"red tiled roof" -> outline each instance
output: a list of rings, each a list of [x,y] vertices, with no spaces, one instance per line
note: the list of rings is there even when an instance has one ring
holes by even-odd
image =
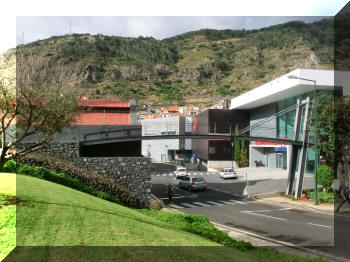
[[[74,125],[130,125],[132,124],[131,117],[129,113],[114,113],[92,112],[85,112],[87,113],[82,113],[77,116],[76,118],[76,122],[71,123]]]
[[[170,107],[166,109],[165,110],[169,112],[174,112],[179,110],[179,107],[177,106],[173,106],[171,107]]]
[[[130,108],[130,104],[129,101],[125,101],[109,100],[85,100],[81,99],[78,103],[79,106],[93,108],[114,108],[112,109],[121,108]]]

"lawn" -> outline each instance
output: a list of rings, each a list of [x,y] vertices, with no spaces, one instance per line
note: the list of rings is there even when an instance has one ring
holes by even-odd
[[[15,184],[16,184],[15,176],[12,174],[1,173],[0,178],[0,237],[0,262],[16,245],[16,206],[11,202],[11,196],[15,196],[16,192],[16,188]]]
[[[17,206],[17,246],[41,246],[41,248],[16,248],[16,261],[68,261],[97,261],[103,258],[116,261],[248,261],[309,261],[299,257],[278,253],[273,250],[264,249],[242,250],[231,247],[225,247],[202,237],[182,230],[153,216],[146,215],[142,212],[100,199],[73,189],[47,181],[28,176],[18,175],[0,174],[0,184],[5,186],[0,189],[2,194],[14,195],[15,178],[17,189],[17,197],[21,202]],[[9,214],[3,206],[0,210],[0,217],[6,216],[10,218],[6,220],[5,225],[1,224],[1,232],[6,232],[11,243],[0,247],[3,257],[15,244],[14,230],[15,212]],[[105,248],[105,246],[125,246],[123,247]],[[49,247],[45,246],[66,246],[65,248]],[[73,249],[71,246],[81,246]],[[15,210],[15,206],[11,205],[12,209]],[[79,256],[79,260],[73,258]]]

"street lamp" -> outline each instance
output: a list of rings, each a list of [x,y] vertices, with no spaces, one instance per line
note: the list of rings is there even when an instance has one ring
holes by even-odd
[[[297,79],[312,82],[314,83],[314,101],[315,111],[314,115],[315,141],[315,174],[314,183],[315,183],[314,187],[315,193],[315,197],[314,204],[317,205],[318,205],[317,192],[317,176],[318,158],[318,147],[317,128],[317,112],[316,105],[317,95],[316,80],[301,78],[295,75],[288,75],[288,78],[291,79]]]

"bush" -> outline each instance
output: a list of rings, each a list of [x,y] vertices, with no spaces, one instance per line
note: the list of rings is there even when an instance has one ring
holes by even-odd
[[[17,163],[13,160],[8,160],[4,165],[2,169],[0,170],[3,172],[16,173],[17,169]]]
[[[335,197],[333,192],[327,192],[318,190],[317,199],[321,202],[330,203],[334,203],[336,197]],[[309,199],[313,199],[315,198],[315,194],[313,190],[309,190],[311,191],[306,191],[306,198]]]
[[[317,179],[318,184],[322,185],[324,189],[324,191],[332,185],[333,181],[333,172],[332,168],[326,165],[320,165],[317,169]]]
[[[112,197],[120,200],[120,202],[129,206],[134,206],[138,205],[135,198],[131,197],[129,191],[124,187],[120,185],[115,184],[111,179],[104,178],[90,171],[85,170],[77,167],[73,164],[63,159],[60,159],[52,156],[41,154],[36,154],[32,153],[18,159],[19,163],[28,164],[34,166],[40,166],[44,167],[49,170],[55,171],[57,173],[64,173],[67,177],[74,178],[81,183],[94,189],[98,191],[101,191]],[[40,174],[39,169],[36,173]],[[29,169],[27,172],[31,172]]]
[[[164,201],[158,200],[153,201],[150,205],[150,209],[152,210],[156,210],[158,211],[160,210],[165,206],[163,202]]]
[[[174,226],[175,227],[185,231],[199,235],[216,242],[221,244],[225,246],[231,246],[243,248],[252,249],[253,247],[251,243],[242,241],[238,241],[234,240],[224,233],[216,228],[212,225],[207,217],[198,215],[192,215],[175,213],[167,212],[159,212],[152,210],[145,210],[145,209],[141,211],[147,215],[155,218],[158,220],[165,222]]]
[[[45,155],[37,154],[30,154],[17,160],[21,163],[26,163],[19,166],[18,169],[18,173],[25,174],[48,180],[57,183],[59,183],[96,196],[102,194],[96,192],[104,192],[104,199],[109,200],[117,199],[121,203],[131,206],[141,205],[143,203],[137,203],[135,198],[133,198],[125,187],[116,184],[110,179],[104,178],[92,172],[76,167],[71,163],[64,160]]]

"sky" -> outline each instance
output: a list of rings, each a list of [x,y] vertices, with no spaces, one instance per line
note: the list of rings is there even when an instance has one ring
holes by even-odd
[[[157,39],[161,39],[187,32],[204,28],[221,29],[256,29],[293,20],[301,20],[307,22],[312,22],[320,19],[325,16],[333,16],[349,1],[345,0],[293,0],[293,2],[284,0],[247,0],[243,1],[221,0],[173,0],[169,1],[159,0],[146,0],[113,1],[103,0],[95,1],[69,0],[54,1],[34,0],[28,1],[22,0],[2,2],[3,10],[15,10],[1,13],[0,22],[4,26],[0,27],[1,38],[0,47],[1,52],[20,44],[48,38],[55,35],[62,35],[72,33],[86,33],[135,37],[142,36],[151,36]]]

